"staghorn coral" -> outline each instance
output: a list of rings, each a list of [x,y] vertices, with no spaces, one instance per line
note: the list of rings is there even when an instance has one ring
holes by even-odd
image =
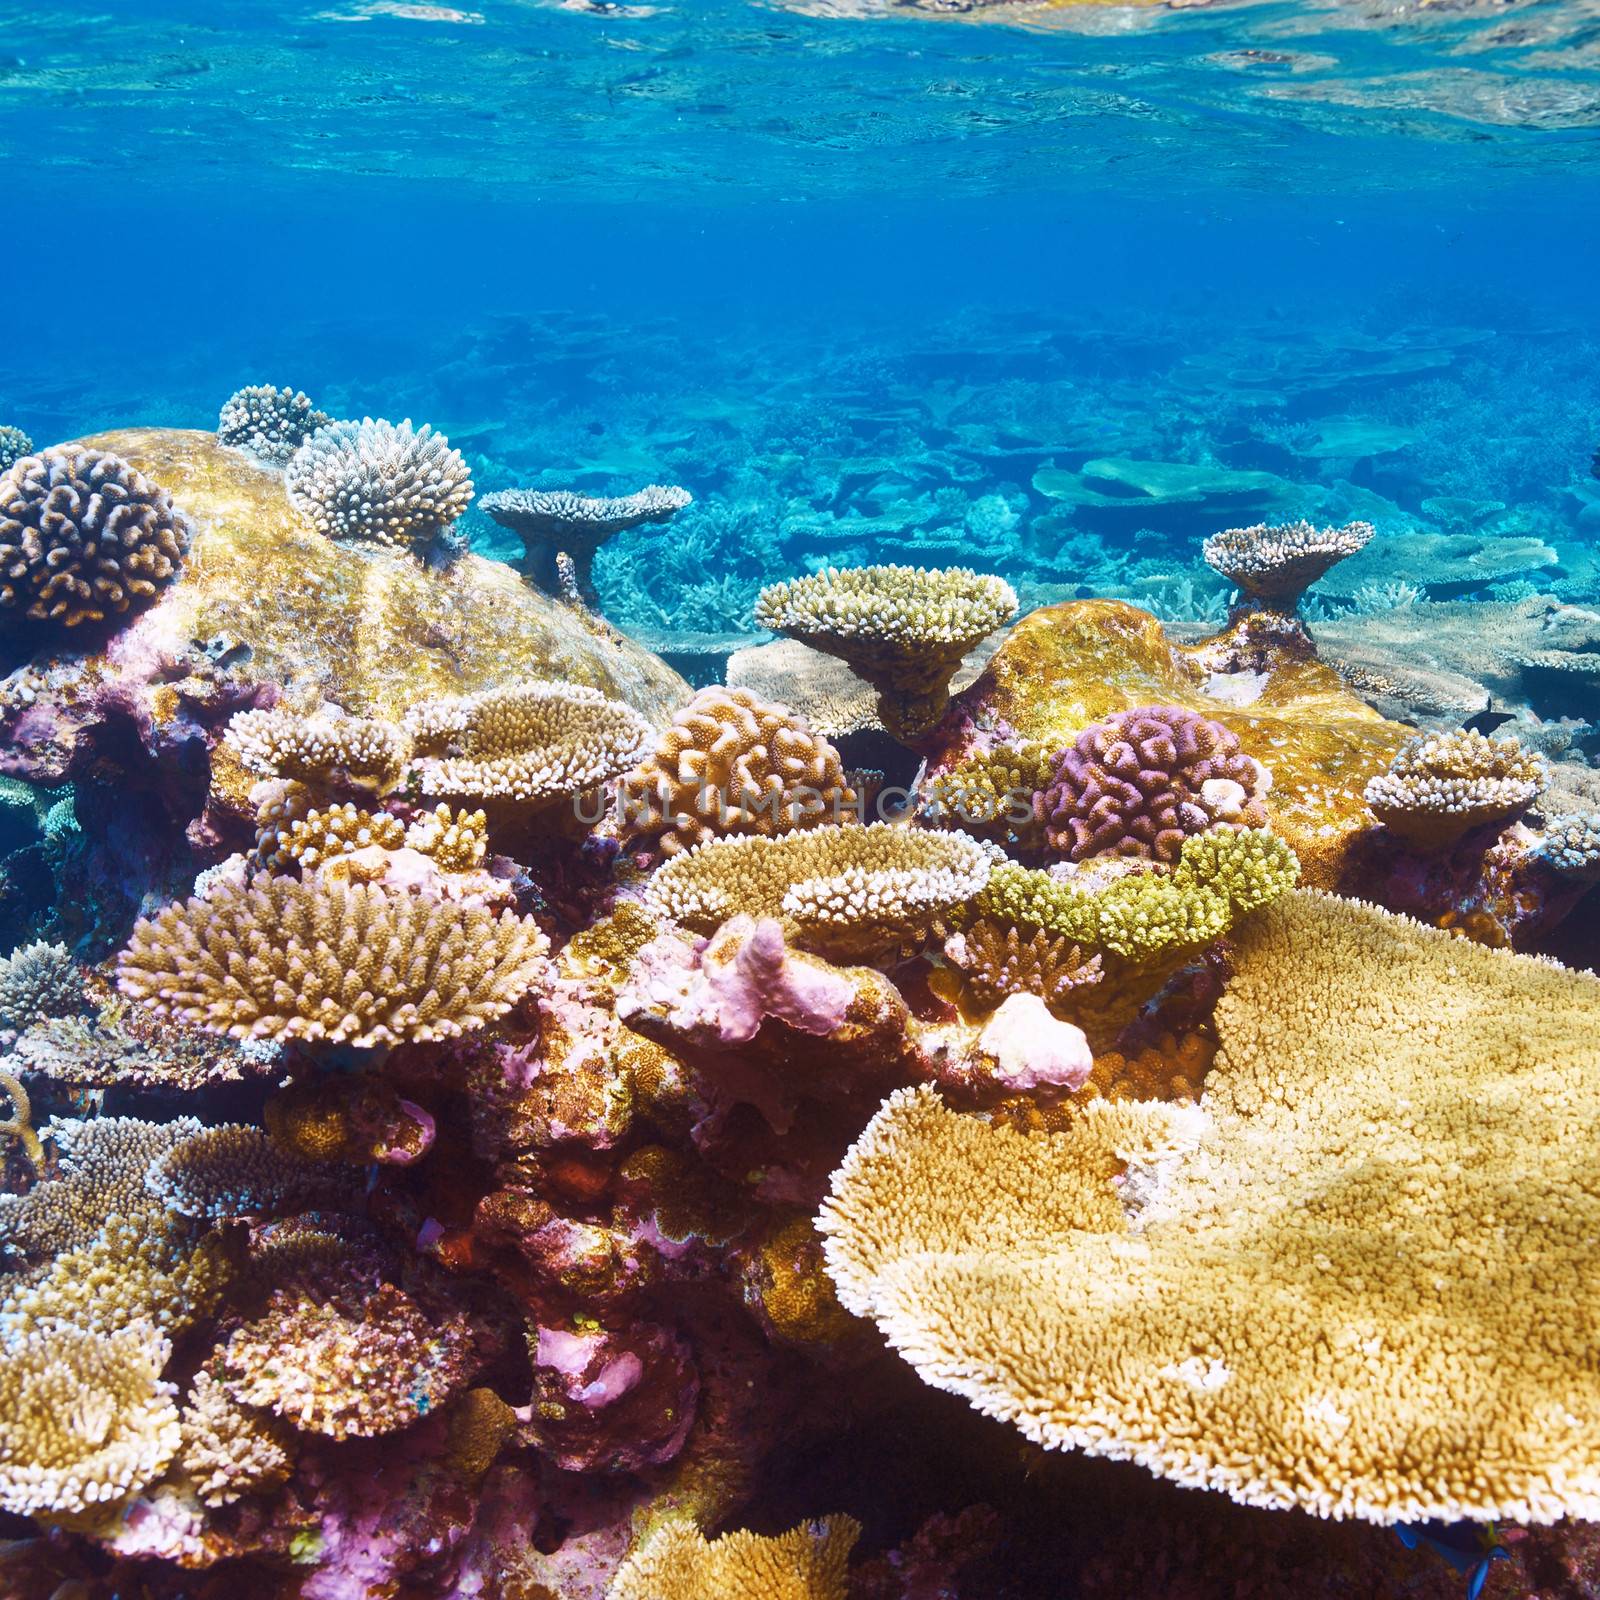
[[[324,809],[311,808],[304,817],[291,820],[285,836],[275,850],[275,859],[295,864],[305,872],[324,865],[330,860],[374,846],[384,849],[396,849],[405,842],[406,826],[397,818],[388,814],[367,812],[347,802]]]
[[[1267,819],[1262,797],[1270,786],[1270,773],[1242,750],[1237,737],[1221,723],[1180,706],[1142,706],[1089,725],[1055,760],[1051,781],[1035,797],[1035,815],[1052,847],[1079,861],[1098,855],[1136,856],[1170,863],[1178,859],[1185,838],[1218,827],[1262,827]]]
[[[1000,578],[978,574],[966,568],[932,569],[890,565],[822,571],[763,588],[755,606],[758,623],[842,659],[878,692],[878,709],[886,730],[899,739],[915,739],[927,733],[940,719],[948,702],[948,686],[964,655],[1011,616],[1018,605],[1014,590]]]
[[[84,978],[65,945],[37,941],[13,951],[0,961],[0,1027],[20,1031],[46,1019],[71,1016],[85,1007]]]
[[[0,1090],[10,1102],[10,1111],[0,1122],[0,1136],[9,1136],[18,1140],[29,1163],[37,1169],[43,1163],[44,1153],[41,1142],[31,1123],[32,1108],[29,1096],[17,1077],[0,1069]],[[0,1243],[5,1240],[4,1214],[0,1211]]]
[[[0,472],[7,470],[17,461],[33,453],[33,441],[23,430],[9,425],[0,425]]]
[[[690,493],[682,487],[654,484],[622,497],[590,497],[567,491],[509,490],[483,495],[479,506],[495,521],[515,532],[525,545],[525,569],[551,593],[558,593],[556,555],[564,555],[572,562],[574,584],[580,596],[591,603],[596,598],[591,574],[594,556],[602,544],[617,533],[636,526],[665,522],[693,502]]]
[[[397,774],[409,747],[400,728],[380,719],[346,717],[337,707],[328,705],[307,716],[280,707],[244,711],[230,719],[224,742],[246,770],[268,778],[316,783],[338,780],[382,780]],[[270,818],[272,824],[286,833],[306,796],[302,790],[292,789],[269,800],[284,809]]]
[[[548,941],[533,921],[455,903],[435,902],[369,885],[345,886],[273,877],[248,886],[219,886],[210,900],[189,899],[138,923],[118,963],[118,987],[159,1014],[237,1038],[320,1041],[364,1047],[454,1037],[480,1028],[506,1013],[543,974]]]
[[[180,1140],[151,1163],[146,1175],[146,1188],[170,1210],[188,1218],[212,1220],[297,1208],[349,1198],[355,1187],[337,1171],[280,1149],[258,1128],[239,1123],[207,1127]]]
[[[194,531],[187,515],[174,505],[171,495],[118,456],[89,448],[58,448],[22,458],[0,475],[0,608],[32,621],[74,628],[146,609],[179,574]]]
[[[1133,1460],[1163,1476],[1252,1504],[1376,1522],[1507,1518],[1536,1523],[1600,1512],[1600,1392],[1587,1333],[1597,1265],[1600,1047],[1593,1024],[1600,980],[1545,962],[1468,945],[1405,918],[1313,891],[1286,896],[1236,933],[1235,972],[1215,1016],[1221,1045],[1201,1109],[1096,1100],[1064,1135],[1035,1140],[951,1114],[926,1090],[896,1094],[843,1163],[821,1221],[830,1269],[847,1308],[872,1317],[920,1372],[1047,1445]]]
[[[806,1523],[774,1538],[739,1530],[707,1542],[693,1522],[677,1517],[661,1523],[621,1565],[607,1593],[607,1600],[847,1600],[849,1556],[861,1532],[859,1523],[846,1515]]]
[[[1375,818],[1408,843],[1427,850],[1448,846],[1476,827],[1507,822],[1528,808],[1546,784],[1549,769],[1541,756],[1525,750],[1514,738],[1494,740],[1469,729],[1415,737],[1402,746],[1387,771],[1368,781],[1363,794]]]
[[[332,417],[316,408],[303,392],[266,385],[248,385],[234,392],[221,408],[217,432],[220,443],[245,450],[261,460],[284,466],[312,434],[333,422]]]
[[[989,877],[989,857],[981,845],[963,835],[875,823],[865,827],[828,825],[776,837],[754,836],[709,842],[670,859],[655,873],[647,889],[647,906],[656,916],[706,934],[737,913],[782,919],[799,945],[837,959],[884,957],[922,945],[936,920],[977,895]]]
[[[980,1012],[992,1010],[1013,994],[1031,994],[1043,1000],[1054,1010],[1069,1009],[1078,991],[1102,981],[1104,959],[1098,955],[1085,956],[1078,945],[1038,927],[1025,939],[1018,928],[984,918],[945,940],[944,957],[962,973],[962,997],[970,1009]]]
[[[235,1402],[268,1409],[301,1431],[339,1439],[376,1436],[400,1431],[439,1406],[470,1379],[474,1361],[470,1334],[461,1316],[447,1317],[437,1328],[410,1297],[391,1285],[368,1286],[352,1278],[325,1287],[318,1299],[302,1288],[277,1290],[271,1295],[265,1315],[234,1330],[219,1356],[225,1391]]]
[[[0,1370],[0,1510],[47,1520],[103,1510],[145,1486],[161,1473],[179,1448],[180,1433],[172,1386],[159,1379],[171,1347],[166,1337],[138,1327],[101,1335],[65,1323],[26,1331],[9,1342]]]
[[[487,850],[487,819],[484,810],[468,812],[463,807],[453,812],[448,805],[441,803],[430,812],[422,812],[404,833],[405,845],[433,860],[441,870],[448,872],[468,872],[482,866]]]
[[[653,734],[649,724],[629,707],[585,686],[530,681],[473,695],[424,702],[407,712],[406,728],[418,755],[412,769],[422,793],[547,806],[590,790],[627,770],[642,754]]]
[[[473,486],[465,459],[427,425],[414,431],[408,418],[399,425],[366,417],[359,422],[338,422],[317,431],[295,451],[286,468],[285,485],[292,507],[329,539],[351,539],[420,553],[461,515],[471,501]]]
[[[181,1451],[178,1462],[194,1483],[195,1492],[204,1505],[215,1508],[232,1504],[244,1496],[269,1491],[286,1480],[293,1466],[289,1430],[277,1419],[244,1409],[231,1399],[222,1382],[205,1369],[197,1373],[181,1415]]]
[[[746,690],[714,686],[700,690],[657,740],[653,750],[621,780],[618,804],[624,830],[630,840],[648,840],[669,857],[713,838],[749,834],[772,835],[829,821],[842,822],[859,801],[847,780],[837,750],[785,706],[763,700]]]
[[[1203,548],[1204,561],[1248,595],[1274,609],[1294,611],[1304,591],[1340,561],[1364,548],[1377,531],[1370,522],[1355,521],[1340,527],[1317,527],[1305,520],[1289,524],[1230,528],[1205,540]]]

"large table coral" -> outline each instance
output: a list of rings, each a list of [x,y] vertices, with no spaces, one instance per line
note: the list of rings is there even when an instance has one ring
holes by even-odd
[[[958,1393],[1042,1443],[1135,1461],[1182,1484],[1221,1490],[1246,1503],[1384,1523],[1505,1517],[1535,1523],[1600,1514],[1600,1380],[1589,1328],[1600,1277],[1600,1031],[1600,980],[1538,960],[1485,950],[1359,903],[1302,891],[1265,910],[1238,933],[1235,974],[1216,1014],[1222,1048],[1201,1109],[1097,1102],[1068,1134],[1032,1139],[955,1114],[924,1088],[894,1095],[843,1164],[822,1217],[829,1267],[846,1307],[871,1318],[929,1383]]]

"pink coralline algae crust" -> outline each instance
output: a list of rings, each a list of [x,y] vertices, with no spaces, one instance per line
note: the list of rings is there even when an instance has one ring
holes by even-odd
[[[1134,856],[1169,863],[1177,861],[1184,838],[1214,827],[1263,827],[1268,817],[1261,798],[1270,785],[1270,774],[1242,750],[1237,737],[1221,723],[1179,706],[1153,705],[1120,712],[1087,727],[1056,758],[1053,782],[1035,796],[1035,816],[1044,826],[1051,847],[1077,861],[1104,855]]]

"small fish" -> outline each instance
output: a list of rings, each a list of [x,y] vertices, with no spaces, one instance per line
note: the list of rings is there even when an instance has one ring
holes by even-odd
[[[1438,1521],[1396,1525],[1394,1531],[1408,1550],[1424,1545],[1450,1563],[1455,1570],[1467,1576],[1466,1600],[1477,1600],[1483,1589],[1492,1563],[1496,1560],[1510,1560],[1509,1553],[1500,1542],[1494,1525],[1463,1520],[1448,1524]]]

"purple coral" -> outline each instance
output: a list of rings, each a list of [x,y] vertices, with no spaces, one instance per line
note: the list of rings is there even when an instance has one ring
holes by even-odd
[[[1185,837],[1219,827],[1252,828],[1266,824],[1263,796],[1270,786],[1270,773],[1243,751],[1236,736],[1223,724],[1181,707],[1156,705],[1129,709],[1088,726],[1055,758],[1052,782],[1034,796],[1035,816],[1044,826],[1050,846],[1076,860],[1108,855],[1132,856],[1176,863]]]

